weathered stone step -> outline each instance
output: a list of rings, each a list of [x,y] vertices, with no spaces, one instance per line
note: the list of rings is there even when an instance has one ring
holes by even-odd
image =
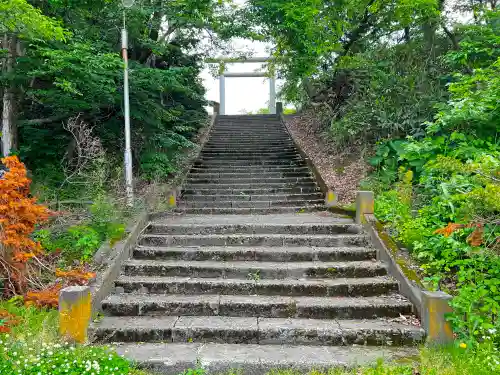
[[[399,362],[418,357],[418,349],[411,347],[338,346],[300,346],[235,344],[199,343],[151,343],[133,344],[125,343],[116,347],[119,354],[127,356],[142,367],[149,369],[154,368],[157,373],[163,375],[181,374],[188,368],[195,369],[201,362],[207,374],[224,374],[234,372],[235,367],[243,375],[252,375],[265,374],[277,369],[296,369],[305,374],[313,371],[328,373],[333,368],[343,369],[366,365],[376,365],[381,359],[385,362]]]
[[[268,129],[262,128],[258,129],[240,130],[225,129],[221,128],[213,129],[210,135],[211,138],[219,138],[230,139],[240,137],[255,139],[272,139],[279,138],[290,139],[290,135],[285,130],[280,128]]]
[[[222,223],[214,223],[210,224],[208,221],[203,224],[183,224],[155,222],[151,222],[146,229],[146,233],[153,234],[163,234],[167,235],[176,234],[200,235],[213,234],[243,234],[247,235],[256,234],[282,234],[305,235],[316,235],[320,234],[324,235],[347,234],[358,234],[362,232],[362,227],[356,224],[342,223],[334,224],[326,222],[323,224],[290,224],[272,223],[256,224],[236,223],[232,224]]]
[[[223,187],[213,186],[209,188],[201,188],[191,189],[186,186],[183,191],[183,194],[190,195],[239,195],[256,195],[279,194],[284,194],[288,195],[293,194],[321,193],[319,188],[316,186],[308,186],[304,187],[300,186],[290,187],[283,187],[251,188],[247,189],[243,188],[235,188],[237,189]]]
[[[296,147],[291,143],[289,144],[263,145],[259,143],[259,144],[244,146],[236,147],[238,146],[221,145],[217,145],[207,144],[204,146],[204,150],[217,151],[281,151],[286,150],[295,151]]]
[[[332,346],[353,345],[379,345],[396,346],[415,345],[421,343],[425,336],[422,329],[418,327],[389,322],[384,320],[340,320],[334,321],[311,319],[239,317],[213,316],[169,316],[159,317],[141,316],[139,317],[106,317],[100,322],[95,324],[92,330],[94,339],[98,341],[114,342],[205,342],[286,345],[328,345]]]
[[[300,235],[278,234],[268,234],[242,235],[238,234],[228,235],[173,235],[145,234],[140,237],[139,244],[147,246],[250,246],[285,246],[338,247],[359,246],[363,247],[368,245],[368,239],[365,235],[353,234],[331,235]]]
[[[323,194],[319,193],[312,194],[294,194],[286,195],[282,194],[266,195],[244,195],[240,194],[226,195],[204,195],[182,194],[182,200],[187,201],[292,201],[296,202],[301,201],[315,200],[319,200],[323,199]]]
[[[237,155],[218,155],[216,156],[212,155],[208,155],[202,154],[199,160],[203,162],[208,161],[221,161],[230,162],[237,161],[260,162],[275,161],[279,161],[283,163],[298,162],[304,160],[298,154],[294,155],[287,156],[273,155],[257,155],[253,156]]]
[[[232,160],[210,159],[205,160],[199,159],[195,165],[213,166],[236,167],[243,167],[248,166],[253,167],[264,166],[262,167],[271,166],[294,167],[298,166],[302,167],[307,165],[303,159],[284,160],[257,160]]]
[[[296,206],[297,204],[316,205],[320,205],[324,203],[324,199],[317,199],[315,200],[289,201],[285,200],[281,201],[244,201],[240,200],[232,201],[188,201],[186,200],[179,204],[178,207],[183,208],[252,208],[258,208],[281,207]]]
[[[364,261],[360,262],[295,262],[290,264],[279,262],[233,261],[229,262],[211,261],[182,261],[172,260],[168,261],[150,260],[139,260],[133,259],[124,263],[123,268],[124,275],[129,276],[193,277],[202,278],[225,278],[248,279],[305,279],[353,277],[368,277],[383,276],[387,274],[386,268],[379,262]]]
[[[182,208],[178,208],[173,211],[179,213],[191,214],[212,215],[220,215],[225,214],[230,215],[255,214],[260,214],[264,215],[282,213],[292,213],[315,212],[320,211],[325,209],[324,205],[318,206],[300,206],[298,202],[296,207],[288,207],[252,208]]]
[[[241,133],[238,134],[232,133],[215,132],[211,134],[211,140],[218,141],[233,141],[237,140],[253,142],[257,142],[262,140],[267,141],[285,141],[290,140],[289,134],[283,133],[273,133],[261,135],[256,135]]]
[[[255,171],[241,172],[231,172],[227,173],[223,172],[216,172],[212,171],[208,172],[195,172],[191,171],[189,175],[190,178],[203,179],[216,179],[239,178],[290,178],[307,177],[311,177],[311,173],[309,171],[301,172],[269,172],[261,171],[260,173]]]
[[[230,147],[233,148],[240,146],[244,148],[265,147],[274,148],[281,147],[285,147],[289,148],[291,147],[295,148],[295,144],[290,140],[263,140],[259,141],[231,140],[224,140],[210,139],[205,145],[205,147],[224,148]]]
[[[310,169],[306,166],[301,166],[297,167],[291,166],[269,166],[265,167],[261,166],[231,167],[219,166],[206,166],[196,163],[194,167],[191,169],[191,173],[248,173],[246,172],[255,173],[274,173],[301,172],[305,172],[310,173]]]
[[[258,176],[244,177],[225,177],[205,178],[190,174],[186,180],[187,184],[200,184],[214,183],[223,185],[235,182],[241,184],[267,183],[272,184],[272,183],[293,184],[314,184],[315,180],[311,177],[279,177],[275,178],[263,176],[263,177]]]
[[[398,283],[391,278],[383,276],[368,278],[350,278],[298,280],[294,279],[272,280],[266,279],[256,280],[211,278],[169,277],[125,276],[120,276],[114,284],[118,287],[123,288],[124,292],[129,293],[134,292],[164,294],[196,294],[253,295],[294,296],[318,296],[322,297],[345,296],[374,296],[386,294],[397,293],[399,288]]]
[[[138,259],[173,260],[181,260],[202,261],[206,260],[221,261],[260,261],[283,262],[318,261],[362,261],[371,260],[376,258],[376,250],[371,248],[359,247],[317,247],[313,248],[307,247],[199,247],[195,248],[171,247],[155,247],[137,246],[133,252],[133,258]]]
[[[296,182],[280,183],[259,183],[255,182],[249,183],[234,182],[222,183],[209,183],[186,181],[184,188],[186,190],[193,190],[198,191],[201,189],[233,190],[237,190],[241,189],[242,191],[264,189],[280,189],[303,188],[312,188],[314,189],[318,187],[312,182],[306,183],[302,182],[300,183]]]
[[[299,153],[295,150],[285,151],[287,150],[279,151],[249,151],[248,152],[242,151],[219,151],[203,150],[200,155],[200,157],[205,158],[213,157],[224,158],[232,158],[237,157],[253,159],[254,158],[277,158],[277,157],[286,159],[298,157]]]
[[[398,317],[412,314],[413,307],[409,301],[400,295],[395,295],[368,297],[290,297],[268,296],[214,295],[159,295],[137,294],[119,294],[110,296],[102,302],[102,309],[106,315],[119,316],[169,315],[174,316],[224,316],[247,317],[286,318],[341,319],[369,319]]]

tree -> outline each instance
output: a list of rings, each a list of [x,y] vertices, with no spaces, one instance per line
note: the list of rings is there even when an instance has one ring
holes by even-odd
[[[31,40],[65,40],[68,35],[58,22],[41,14],[41,11],[28,4],[26,0],[5,0],[0,3],[0,31],[3,36],[1,46],[5,52],[5,56],[1,64],[3,78],[2,123],[2,154],[7,157],[11,152],[17,148],[17,132],[15,114],[15,90],[12,84],[12,78],[14,73],[17,57],[21,56],[23,52],[23,42]]]

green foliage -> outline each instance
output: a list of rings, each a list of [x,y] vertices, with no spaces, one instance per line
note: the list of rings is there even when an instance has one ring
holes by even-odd
[[[93,204],[89,207],[90,218],[76,225],[57,227],[50,229],[44,229],[38,230],[35,234],[35,239],[40,242],[45,252],[60,255],[62,266],[72,265],[75,261],[86,263],[91,262],[94,255],[101,245],[106,241],[112,245],[123,238],[125,234],[125,225],[123,224],[126,214],[122,209],[107,197],[100,197],[95,200]]]
[[[389,48],[383,45],[352,56],[344,57],[337,68],[347,72],[348,77],[347,88],[353,92],[345,101],[338,101],[333,104],[338,107],[338,114],[332,119],[329,132],[333,141],[341,146],[360,140],[370,143],[382,139],[403,137],[408,134],[418,136],[423,134],[423,123],[431,120],[436,111],[432,106],[445,100],[447,95],[445,83],[441,76],[445,73],[444,64],[437,58],[426,58],[427,52],[425,47],[419,40],[407,44],[399,45]],[[441,40],[442,48],[446,48],[446,42]]]
[[[41,11],[31,5],[25,0],[3,0],[0,4],[0,32],[3,33],[7,32],[12,33],[23,39],[31,39],[48,40],[52,39],[62,41],[71,35],[61,27],[60,23],[48,17],[43,15]]]
[[[41,344],[39,347],[30,342],[22,341],[15,341],[6,339],[0,335],[0,339],[3,343],[0,353],[0,371],[4,374],[13,374],[21,373],[30,375],[47,374],[59,375],[57,374],[68,374],[69,369],[74,375],[95,373],[102,375],[110,375],[119,373],[124,374],[128,374],[131,367],[128,360],[105,348],[86,346],[79,347],[57,344]]]

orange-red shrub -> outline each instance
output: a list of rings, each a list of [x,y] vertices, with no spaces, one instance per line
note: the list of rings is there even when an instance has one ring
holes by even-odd
[[[29,260],[42,253],[41,245],[29,237],[35,229],[36,225],[47,220],[50,212],[47,207],[36,203],[37,199],[30,196],[30,187],[31,181],[27,176],[27,172],[25,167],[15,155],[1,160],[8,170],[0,180],[0,272],[5,278],[5,293],[9,295],[16,294],[23,294],[27,287],[26,270],[26,265]]]

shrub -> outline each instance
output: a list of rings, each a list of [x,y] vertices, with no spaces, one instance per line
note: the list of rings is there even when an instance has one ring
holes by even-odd
[[[6,166],[7,170],[0,179],[0,262],[2,266],[0,271],[4,278],[4,287],[7,294],[23,293],[27,286],[26,270],[28,261],[43,252],[40,244],[30,237],[35,229],[36,225],[47,220],[49,216],[49,210],[44,206],[36,203],[37,199],[30,196],[30,187],[31,181],[27,176],[26,166],[15,156],[2,159],[2,163]]]

